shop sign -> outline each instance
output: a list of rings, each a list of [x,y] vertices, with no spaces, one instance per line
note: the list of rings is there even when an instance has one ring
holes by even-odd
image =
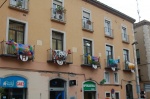
[[[84,91],[96,91],[96,84],[94,82],[88,81],[89,82],[85,82],[83,86]]]
[[[0,86],[6,88],[27,88],[27,79],[24,78],[19,76],[7,76],[9,77],[1,78],[1,82],[0,83],[1,85]]]

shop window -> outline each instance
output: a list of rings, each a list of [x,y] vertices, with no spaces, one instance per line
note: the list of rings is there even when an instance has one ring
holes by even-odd
[[[61,79],[54,79],[50,81],[50,99],[66,99],[66,81],[65,81]]]

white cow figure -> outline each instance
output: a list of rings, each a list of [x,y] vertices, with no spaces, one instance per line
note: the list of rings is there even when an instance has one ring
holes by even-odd
[[[53,53],[53,57],[54,63],[56,61],[59,65],[63,65],[63,62],[65,62],[67,57],[67,55],[66,51],[56,50],[54,50]]]

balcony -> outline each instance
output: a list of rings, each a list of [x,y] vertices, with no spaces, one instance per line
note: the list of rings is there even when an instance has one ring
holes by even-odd
[[[135,65],[132,63],[125,61],[127,62],[123,62],[124,69],[122,70],[126,72],[130,72],[134,73]]]
[[[28,0],[10,0],[9,5],[10,8],[24,12],[28,12],[29,11],[28,6]]]
[[[105,27],[104,26],[105,33],[105,37],[113,39],[114,38],[113,31],[111,28]]]
[[[120,60],[118,59],[106,59],[104,60],[105,62],[105,69],[110,70],[111,70],[115,71],[120,69]]]
[[[1,41],[0,44],[0,57],[12,57],[17,58],[23,61],[32,60],[33,62],[34,56],[34,50],[35,46],[28,45],[22,44],[17,43],[13,41],[14,42],[10,41],[5,42],[7,41]]]
[[[85,55],[81,55],[81,58],[82,62],[81,66],[85,66],[90,67],[94,69],[98,69],[96,68],[100,67],[100,60],[99,62],[100,58],[98,57],[87,55],[83,54]]]
[[[51,62],[56,63],[59,65],[69,64],[73,64],[73,54],[70,50],[66,51],[56,50],[48,49],[47,52],[47,62]]]
[[[66,23],[66,19],[65,14],[66,16],[66,11],[63,7],[59,9],[55,8],[51,8],[51,20],[59,23],[64,24]]]
[[[129,35],[122,33],[122,42],[129,44],[130,43],[129,40]]]
[[[93,27],[93,22],[90,21],[92,20],[82,19],[82,29],[89,32],[94,32]]]

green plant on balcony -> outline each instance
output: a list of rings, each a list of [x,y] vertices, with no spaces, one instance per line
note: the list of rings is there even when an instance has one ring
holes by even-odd
[[[22,2],[20,1],[17,2],[17,7],[21,7],[22,6]]]
[[[64,7],[60,6],[57,6],[56,11],[57,13],[61,14],[65,12],[65,11]]]

